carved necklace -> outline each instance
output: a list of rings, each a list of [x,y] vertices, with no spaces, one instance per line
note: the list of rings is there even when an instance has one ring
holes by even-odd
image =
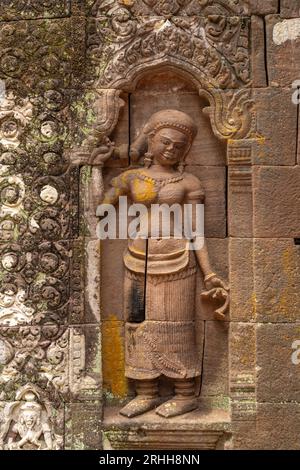
[[[138,174],[138,177],[143,180],[147,182],[153,183],[157,186],[162,187],[168,184],[175,183],[183,180],[183,176],[172,177],[166,178],[157,178],[142,174]]]

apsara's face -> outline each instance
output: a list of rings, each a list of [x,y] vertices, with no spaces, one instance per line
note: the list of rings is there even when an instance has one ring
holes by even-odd
[[[187,135],[181,131],[171,128],[164,128],[157,131],[154,136],[149,137],[149,150],[152,154],[154,159],[154,163],[160,164],[164,166],[173,166],[177,164],[183,160],[188,151],[190,143]]]

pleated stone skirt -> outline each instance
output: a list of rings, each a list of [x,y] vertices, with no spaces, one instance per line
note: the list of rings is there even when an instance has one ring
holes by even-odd
[[[196,267],[193,261],[182,271],[166,275],[148,275],[146,284],[144,275],[130,271],[126,268],[124,306],[126,322],[125,327],[125,373],[128,378],[137,379],[153,379],[163,375],[170,378],[177,379],[191,378],[199,376],[201,372],[200,356],[197,347],[196,339],[195,316]],[[191,257],[195,255],[191,253]]]

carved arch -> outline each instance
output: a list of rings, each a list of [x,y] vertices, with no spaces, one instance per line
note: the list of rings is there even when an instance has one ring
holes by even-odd
[[[205,97],[209,104],[203,111],[209,116],[213,132],[221,140],[226,141],[230,140],[250,139],[254,137],[255,133],[255,115],[253,109],[253,103],[250,89],[230,90],[224,90],[217,88],[213,88],[209,82],[205,77],[197,77],[197,75],[169,58],[165,58],[163,62],[158,63],[154,62],[150,62],[142,68],[138,66],[116,82],[114,88],[95,88],[95,92],[97,97],[94,104],[95,108],[95,113],[98,117],[88,138],[84,145],[94,147],[105,138],[111,135],[118,122],[119,113],[124,103],[121,97],[121,92],[134,92],[140,79],[144,76],[150,73],[165,70],[173,71],[176,75],[183,78],[194,85],[200,96]]]

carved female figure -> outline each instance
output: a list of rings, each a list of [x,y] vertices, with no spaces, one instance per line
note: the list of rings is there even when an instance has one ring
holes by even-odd
[[[135,381],[136,397],[132,400],[120,411],[123,416],[132,417],[156,408],[156,413],[164,417],[171,417],[197,409],[196,379],[201,373],[201,361],[197,352],[195,322],[196,271],[198,263],[204,277],[204,281],[208,294],[224,302],[228,300],[228,287],[212,270],[205,241],[194,251],[189,249],[190,240],[175,238],[173,228],[169,238],[160,237],[144,239],[140,238],[129,240],[128,247],[124,255],[125,273],[125,315],[126,355],[125,373],[127,377]],[[188,115],[176,110],[165,110],[154,114],[149,120],[137,142],[136,155],[146,145],[147,151],[144,157],[145,168],[130,169],[113,179],[104,199],[104,203],[117,204],[119,196],[128,196],[132,202],[145,204],[149,211],[149,220],[151,204],[183,204],[204,204],[205,194],[198,178],[184,171],[186,158],[197,132],[196,125]],[[165,376],[173,380],[175,393],[173,398],[162,403],[162,399],[159,395],[158,381],[160,376]]]

